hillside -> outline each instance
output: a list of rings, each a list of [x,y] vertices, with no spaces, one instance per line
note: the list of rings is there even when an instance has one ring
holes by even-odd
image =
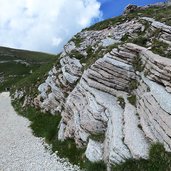
[[[36,81],[35,86],[29,87],[25,84],[18,89],[13,93],[14,100],[13,104],[19,113],[29,118],[32,122],[31,128],[36,136],[44,137],[46,141],[52,145],[52,151],[58,151],[59,156],[69,158],[70,162],[77,164],[89,171],[94,170],[101,170],[126,171],[167,171],[171,170],[171,72],[171,25],[170,21],[171,13],[171,6],[167,4],[159,4],[143,7],[139,7],[132,5],[128,6],[123,15],[118,17],[103,21],[83,30],[72,38],[64,47],[63,51],[56,60],[56,65],[51,68],[47,74],[46,78]],[[35,93],[35,87],[40,91]]]
[[[56,56],[55,55],[38,52],[29,51],[23,50],[14,49],[5,47],[0,47],[0,91],[5,91],[3,90],[8,89],[15,85],[18,82],[33,74],[35,72],[41,67],[45,67],[47,65],[54,63],[55,61]]]

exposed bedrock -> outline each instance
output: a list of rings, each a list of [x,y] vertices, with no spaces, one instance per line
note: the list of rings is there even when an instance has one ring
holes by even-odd
[[[63,140],[68,137],[74,138],[77,144],[80,146],[88,144],[86,154],[89,159],[93,161],[102,159],[114,163],[118,163],[125,160],[125,158],[147,158],[150,144],[158,141],[164,144],[167,151],[171,151],[171,100],[170,87],[171,75],[170,71],[171,65],[171,60],[161,57],[142,47],[128,43],[113,50],[95,62],[89,69],[85,70],[79,82],[67,98],[65,104],[65,108],[62,114],[61,128],[59,132],[59,139]],[[140,71],[135,70],[136,66],[133,65],[138,56],[141,58],[140,67],[144,69]],[[132,105],[126,98],[134,95],[136,99],[136,104]],[[105,138],[101,141],[92,138],[94,136],[99,134],[104,134]],[[119,105],[118,98],[120,97],[124,98],[125,104],[124,109]],[[133,91],[131,83],[133,81],[137,84]]]
[[[131,20],[100,31],[84,31],[77,34],[77,39],[82,39],[76,42],[72,39],[64,48],[64,50],[60,56],[60,63],[49,72],[48,77],[45,82],[39,86],[40,95],[35,100],[35,104],[45,111],[49,111],[53,114],[60,112],[62,117],[59,127],[58,138],[63,141],[68,138],[73,138],[79,147],[87,146],[85,153],[88,159],[94,162],[95,161],[103,160],[108,163],[119,163],[123,161],[127,158],[148,158],[148,154],[150,145],[155,142],[159,142],[163,143],[166,150],[171,152],[171,59],[159,56],[151,51],[151,47],[146,48],[130,43],[121,43],[121,39],[128,34],[137,39],[139,33],[148,34],[144,32],[148,29],[142,24],[142,20],[148,22],[152,31],[160,30],[160,33],[156,39],[166,43],[169,47],[171,43],[171,27],[147,17],[144,17],[139,20]],[[99,56],[86,68],[82,61],[91,60],[92,55],[88,57],[87,48],[91,46],[93,55],[98,55],[97,51],[102,48],[105,54]],[[79,55],[81,54],[81,60],[77,59],[71,55],[73,50],[76,50]],[[111,49],[104,51],[104,49]]]

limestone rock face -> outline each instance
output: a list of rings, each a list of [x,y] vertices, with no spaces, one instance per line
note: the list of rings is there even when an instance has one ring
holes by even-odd
[[[117,57],[114,48],[111,53],[106,55],[95,62],[88,70],[84,71],[80,81],[68,97],[65,104],[65,109],[62,113],[63,123],[65,123],[64,133],[64,137],[74,137],[78,145],[82,145],[81,143],[87,143],[89,134],[102,133],[106,132],[106,138],[104,141],[104,152],[103,156],[105,160],[109,160],[111,162],[118,163],[125,160],[123,158],[147,158],[148,154],[149,144],[153,142],[159,141],[164,144],[167,150],[170,151],[171,139],[170,140],[171,124],[170,119],[171,99],[171,95],[167,90],[166,86],[162,86],[156,82],[152,75],[157,75],[160,76],[157,71],[163,73],[161,77],[158,81],[163,82],[167,82],[164,77],[165,72],[167,78],[171,77],[167,69],[171,67],[171,60],[166,59],[154,54],[146,49],[133,44],[126,44],[117,51]],[[135,73],[130,61],[134,60],[136,52],[140,55],[142,60],[145,65],[145,71],[147,66],[152,72],[146,77],[141,72]],[[137,80],[139,86],[134,92],[137,98],[136,107],[130,104],[127,99],[131,80]],[[125,99],[125,107],[123,110],[116,100],[120,95]],[[117,60],[120,54],[120,60],[124,53],[126,57],[125,62]],[[155,74],[153,68],[155,67],[163,67],[157,70]]]
[[[93,141],[94,140],[89,139],[89,141],[86,152],[85,153],[87,157],[88,158],[93,162],[97,162],[103,159],[103,145],[101,143]]]
[[[81,70],[82,66],[78,60],[74,58],[70,58],[69,56],[63,56],[65,57],[61,58],[60,63],[61,68],[58,69],[56,65],[56,68],[55,65],[51,71],[49,71],[48,76],[44,84],[43,82],[38,88],[40,95],[33,101],[35,101],[35,105],[38,106],[38,105],[45,111],[49,111],[53,114],[54,114],[61,111],[63,107],[65,99],[65,97],[72,89],[72,85],[74,85],[77,80],[78,80],[82,73]],[[66,53],[64,52],[62,55],[63,55]]]
[[[157,40],[166,43],[169,48],[171,41],[171,27],[147,17],[138,19],[130,20],[99,31],[84,31],[76,35],[77,41],[73,38],[64,48],[64,50],[60,56],[60,61],[49,73],[46,81],[39,86],[40,95],[35,100],[35,104],[45,111],[49,111],[53,114],[60,112],[62,119],[59,126],[58,139],[64,141],[68,138],[73,138],[78,147],[87,146],[86,154],[87,158],[93,162],[103,160],[107,163],[119,163],[124,161],[129,158],[148,158],[149,148],[152,143],[157,142],[161,142],[167,151],[171,151],[171,59],[166,58],[151,51],[151,42],[147,42],[147,47],[143,47],[132,43],[123,43],[122,40],[127,36],[133,39],[137,38],[140,32],[148,36],[151,31],[161,30]],[[146,29],[142,22],[148,22],[150,28]],[[100,140],[93,140],[92,137],[96,138],[100,134]]]

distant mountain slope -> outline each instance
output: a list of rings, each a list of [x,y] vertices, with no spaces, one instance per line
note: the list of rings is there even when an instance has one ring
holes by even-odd
[[[12,86],[13,86],[19,81],[31,75],[41,67],[54,62],[56,58],[56,56],[52,54],[48,54],[40,52],[29,51],[25,50],[14,49],[5,47],[0,47],[0,91],[2,91],[11,87]]]

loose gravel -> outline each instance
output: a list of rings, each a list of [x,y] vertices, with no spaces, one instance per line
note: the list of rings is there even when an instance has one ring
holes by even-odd
[[[11,100],[8,92],[0,93],[0,171],[77,171],[80,169],[76,166],[72,165],[64,159],[60,159],[56,154],[50,152],[49,148],[47,144],[44,143],[43,139],[34,136],[30,128],[29,129],[30,122],[25,118],[21,116],[17,115],[11,104]],[[48,148],[45,148],[46,145]]]

